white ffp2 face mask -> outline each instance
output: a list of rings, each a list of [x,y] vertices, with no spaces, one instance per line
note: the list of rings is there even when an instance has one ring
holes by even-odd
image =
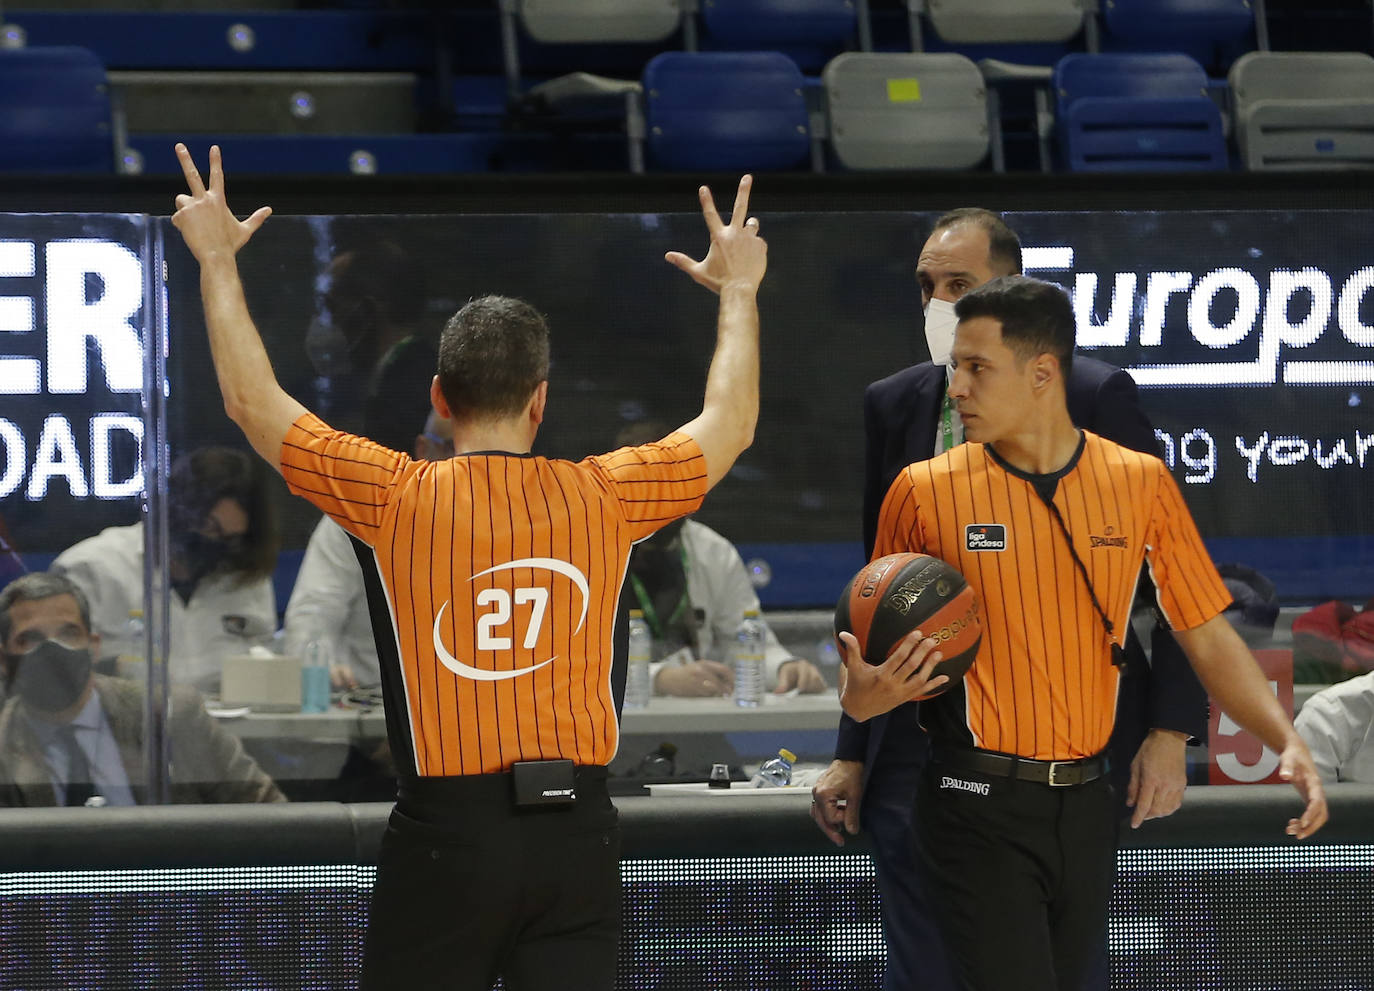
[[[952,349],[957,321],[953,304],[933,297],[925,309],[925,334],[932,364],[949,366],[952,362]]]

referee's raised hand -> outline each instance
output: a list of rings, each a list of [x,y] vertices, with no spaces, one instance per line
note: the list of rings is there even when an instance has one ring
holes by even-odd
[[[176,211],[172,219],[193,255],[201,262],[217,254],[234,255],[262,225],[272,212],[270,207],[261,207],[243,221],[239,221],[228,208],[220,148],[212,144],[209,154],[209,185],[205,184],[185,144],[177,143],[175,150],[190,192],[178,195],[175,200]]]
[[[691,276],[696,282],[718,293],[727,285],[757,290],[766,270],[767,243],[759,236],[759,220],[748,216],[748,204],[753,176],[746,175],[741,178],[729,224],[721,220],[708,187],[703,186],[698,190],[703,214],[711,239],[709,251],[704,259],[697,261],[678,251],[666,252],[665,259]]]

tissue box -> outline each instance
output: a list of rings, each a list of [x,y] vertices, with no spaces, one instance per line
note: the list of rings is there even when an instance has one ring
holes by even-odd
[[[222,704],[228,706],[248,706],[257,711],[274,712],[299,711],[302,703],[302,665],[299,657],[273,655],[262,657],[244,654],[225,657],[223,662],[220,694]]]

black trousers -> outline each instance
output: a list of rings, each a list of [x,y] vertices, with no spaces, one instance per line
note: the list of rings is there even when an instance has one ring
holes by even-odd
[[[621,920],[620,839],[617,814],[607,792],[605,768],[578,768],[576,805],[532,810],[513,808],[509,774],[427,780],[409,790],[403,783],[382,844],[364,948],[361,991],[489,991],[499,974],[510,991],[606,991],[614,987]]]
[[[862,797],[861,822],[868,839],[880,895],[880,910],[887,955],[881,991],[954,991],[955,985],[935,907],[917,872],[913,848],[913,800],[930,750],[924,733],[913,722],[895,727],[893,721],[906,715],[897,710],[884,728],[884,744],[875,749]],[[888,740],[899,740],[901,745],[887,745]]]
[[[1052,787],[1039,783],[984,775],[937,762],[933,757],[923,772],[915,802],[915,852],[920,876],[941,923],[959,986],[970,991],[1080,991],[1092,973],[1105,945],[1108,907],[1115,866],[1116,840],[1116,799],[1108,778],[1070,787]]]

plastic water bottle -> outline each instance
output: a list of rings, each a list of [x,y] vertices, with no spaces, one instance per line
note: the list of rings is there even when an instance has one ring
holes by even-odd
[[[130,608],[123,632],[126,649],[116,655],[115,666],[116,673],[121,677],[136,679],[146,679],[144,610]]]
[[[733,655],[735,682],[735,700],[737,705],[744,707],[756,707],[762,704],[764,692],[764,629],[757,610],[746,612],[736,632]]]
[[[624,702],[624,709],[644,709],[649,703],[651,692],[650,664],[652,653],[652,635],[641,610],[634,609],[629,612],[629,637],[628,666]]]
[[[783,787],[791,784],[792,768],[797,757],[790,751],[784,748],[779,750],[778,756],[765,761],[760,765],[759,769],[751,779],[753,786],[757,788],[770,787]]]
[[[330,703],[332,652],[328,639],[312,639],[306,644],[302,661],[302,700],[301,711],[307,713],[322,713],[328,711]]]
[[[144,646],[144,611],[140,608],[128,610],[128,617],[125,627],[125,637],[129,641],[130,653],[136,655],[142,655]]]

